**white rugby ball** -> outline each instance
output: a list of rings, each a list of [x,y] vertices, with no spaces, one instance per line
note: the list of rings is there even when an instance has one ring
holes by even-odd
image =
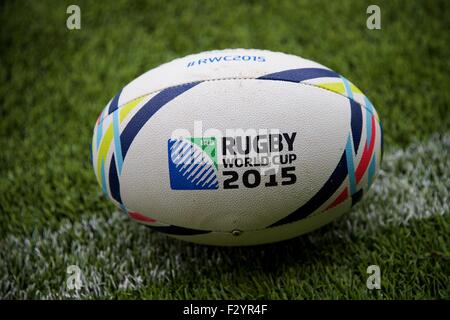
[[[351,209],[368,190],[379,170],[382,154],[382,130],[378,116],[371,102],[353,83],[334,71],[315,62],[292,55],[262,50],[242,49],[227,49],[200,53],[171,61],[145,73],[128,84],[110,101],[101,113],[95,126],[92,144],[92,160],[95,173],[105,195],[132,218],[154,229],[180,239],[198,243],[218,245],[251,245],[279,241],[297,236],[322,226]]]

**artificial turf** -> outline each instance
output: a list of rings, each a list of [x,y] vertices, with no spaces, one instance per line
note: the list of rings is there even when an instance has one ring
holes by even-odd
[[[372,1],[76,1],[81,9],[81,30],[68,30],[66,9],[73,1],[7,1],[0,4],[0,207],[0,298],[125,298],[176,299],[181,298],[270,299],[361,298],[390,299],[450,298],[450,240],[449,189],[450,181],[449,50],[450,4],[446,1],[378,1],[382,16],[382,30],[368,30],[366,8]],[[387,153],[382,172],[369,195],[351,214],[311,234],[278,244],[248,248],[216,248],[183,243],[149,231],[124,217],[103,197],[91,167],[89,149],[93,127],[99,113],[113,95],[136,76],[164,62],[190,53],[233,47],[256,48],[287,52],[317,61],[346,76],[369,96],[382,118]],[[76,294],[66,288],[66,267],[77,264],[83,272],[85,286]],[[378,264],[382,273],[381,290],[368,290],[366,267]]]

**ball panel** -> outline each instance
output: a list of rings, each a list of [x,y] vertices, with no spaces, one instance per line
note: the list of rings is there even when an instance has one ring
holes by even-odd
[[[126,207],[169,224],[216,231],[227,231],[235,229],[248,230],[267,227],[295,210],[314,196],[329,178],[342,155],[350,129],[350,109],[346,98],[329,92],[325,92],[313,87],[284,82],[246,79],[204,82],[169,102],[142,127],[132,144],[125,159],[121,176],[121,190]],[[205,137],[216,136],[218,155],[223,149],[222,138],[236,135],[236,128],[239,136],[256,136],[260,130],[274,130],[288,136],[295,134],[292,150],[281,151],[279,155],[295,157],[290,165],[279,166],[276,176],[277,181],[283,180],[282,168],[295,166],[296,184],[267,187],[261,183],[258,187],[247,188],[241,179],[251,167],[233,168],[239,177],[236,189],[223,189],[223,183],[226,178],[223,166],[223,158],[219,158],[218,178],[222,185],[216,190],[171,190],[167,141],[177,129],[184,128],[187,132],[187,138],[196,137],[195,124],[202,120],[202,133],[196,134]],[[270,179],[269,172],[267,176],[261,175],[261,180]]]

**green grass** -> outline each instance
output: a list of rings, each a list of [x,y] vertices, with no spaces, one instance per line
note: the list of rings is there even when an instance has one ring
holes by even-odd
[[[366,9],[370,1],[251,1],[230,1],[132,1],[77,1],[82,13],[82,30],[66,30],[66,8],[73,1],[11,1],[0,4],[0,204],[0,298],[61,298],[77,297],[65,287],[67,265],[78,264],[83,271],[86,285],[78,295],[84,298],[270,298],[277,299],[348,298],[391,299],[450,298],[450,239],[449,190],[450,179],[449,52],[449,24],[450,6],[447,1],[378,1],[382,14],[382,30],[372,31],[366,28]],[[260,48],[291,53],[315,60],[341,73],[358,85],[372,100],[383,122],[387,153],[383,171],[370,194],[352,213],[330,225],[308,235],[282,243],[251,248],[215,248],[183,243],[149,231],[121,216],[101,194],[89,161],[89,146],[95,120],[106,103],[124,85],[145,71],[171,59],[200,51],[229,47]],[[382,273],[382,289],[375,292],[366,288],[366,267],[378,263]]]

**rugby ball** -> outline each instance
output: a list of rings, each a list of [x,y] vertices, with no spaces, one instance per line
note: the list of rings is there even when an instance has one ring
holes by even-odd
[[[132,219],[176,238],[198,243],[217,245],[251,245],[273,242],[295,237],[324,225],[351,209],[369,189],[379,171],[382,154],[382,128],[374,106],[358,87],[338,73],[315,62],[284,53],[249,49],[228,49],[204,52],[171,61],[145,73],[129,83],[112,98],[101,113],[95,125],[92,143],[92,161],[96,177],[105,195]]]

